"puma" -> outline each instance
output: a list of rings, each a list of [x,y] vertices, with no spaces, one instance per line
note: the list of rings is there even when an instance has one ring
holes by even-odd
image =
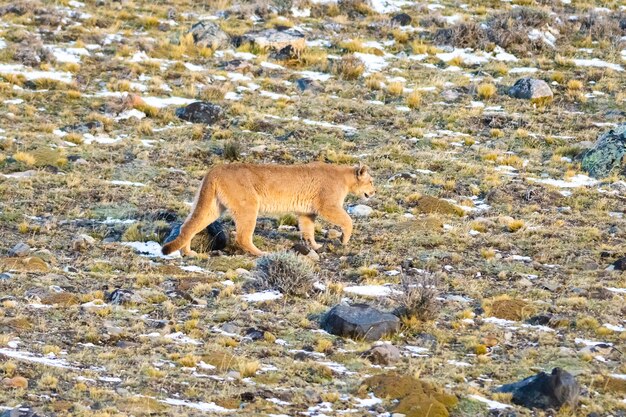
[[[220,217],[223,212],[228,209],[233,217],[236,227],[236,242],[244,250],[254,255],[259,256],[265,254],[253,244],[253,234],[259,212],[266,213],[275,213],[295,212],[298,216],[299,228],[304,238],[312,248],[317,249],[321,247],[314,239],[314,221],[318,215],[343,229],[342,243],[347,245],[352,233],[352,220],[343,208],[344,200],[349,193],[367,198],[375,194],[375,188],[368,167],[360,164],[354,167],[315,162],[301,165],[268,165],[239,163],[216,166],[207,173],[196,196],[192,210],[182,226],[178,237],[162,247],[162,253],[166,255],[181,249],[182,255],[196,255],[190,248],[191,241],[194,236]]]

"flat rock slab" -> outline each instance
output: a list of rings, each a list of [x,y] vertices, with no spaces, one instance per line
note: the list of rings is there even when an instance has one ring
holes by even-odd
[[[321,325],[323,329],[332,334],[339,336],[370,341],[378,340],[384,336],[392,334],[398,331],[400,325],[400,321],[398,317],[389,313],[384,313],[366,304],[356,304],[351,306],[343,305],[336,305],[328,312],[322,320]]]
[[[230,37],[215,23],[205,20],[197,23],[192,26],[189,32],[193,35],[194,42],[198,45],[216,49],[228,46],[230,42]]]
[[[554,368],[551,374],[542,372],[518,382],[504,385],[497,389],[495,392],[512,393],[512,403],[529,408],[550,409],[558,410],[564,405],[575,407],[578,402],[578,398],[580,391],[580,387],[574,376],[560,368]]]
[[[253,43],[261,48],[273,49],[279,51],[289,46],[297,51],[303,51],[306,47],[306,43],[304,34],[294,29],[279,30],[275,29],[267,29],[259,31],[249,32],[243,35],[243,40]]]

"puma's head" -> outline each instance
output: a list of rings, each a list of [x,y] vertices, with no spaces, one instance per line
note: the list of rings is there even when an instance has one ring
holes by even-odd
[[[356,195],[362,196],[366,198],[372,197],[376,191],[373,183],[373,179],[369,172],[369,168],[365,165],[361,165],[359,162],[359,165],[355,166],[355,171],[356,181],[353,187],[352,186],[351,192]]]

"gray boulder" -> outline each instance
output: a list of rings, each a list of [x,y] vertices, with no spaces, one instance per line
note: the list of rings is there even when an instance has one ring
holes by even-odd
[[[265,30],[249,32],[243,35],[243,41],[253,43],[260,48],[264,48],[279,51],[289,47],[294,51],[301,51],[306,48],[305,35],[297,30],[288,28],[283,30],[275,29],[265,29]]]
[[[594,146],[585,153],[582,158],[582,167],[591,177],[598,178],[603,178],[609,176],[612,171],[617,168],[621,170],[622,173],[626,173],[626,169],[622,165],[624,157],[626,153],[626,122],[602,134],[597,141]]]
[[[549,86],[545,81],[531,78],[521,78],[515,82],[515,84],[509,89],[509,94],[512,98],[535,100],[546,99],[550,99],[553,97],[553,93]]]
[[[336,305],[326,314],[322,320],[321,325],[323,329],[332,334],[339,336],[370,341],[378,340],[384,336],[395,333],[399,329],[400,321],[398,317],[389,313],[384,313],[366,304],[356,304],[351,306],[345,305]]]
[[[398,361],[401,357],[400,352],[396,347],[389,343],[385,343],[380,345],[372,347],[367,353],[367,357],[372,363],[380,365],[390,365]]]
[[[497,389],[495,392],[512,393],[512,403],[529,408],[548,409],[559,410],[564,404],[574,408],[577,404],[580,391],[580,387],[574,376],[560,368],[554,368],[550,374],[542,372],[518,382],[504,385]]]
[[[213,124],[222,118],[223,114],[223,108],[217,105],[207,102],[197,101],[199,102],[194,102],[184,107],[178,108],[175,113],[180,119],[194,123],[198,123]]]
[[[230,42],[230,38],[216,23],[209,21],[200,21],[192,26],[189,32],[193,35],[193,38],[196,45],[217,49],[221,47],[227,47]]]

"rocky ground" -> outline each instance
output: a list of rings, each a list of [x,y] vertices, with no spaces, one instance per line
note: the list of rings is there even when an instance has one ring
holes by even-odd
[[[618,0],[540,0],[411,2],[402,0],[274,0],[251,2],[60,0],[5,2],[0,8],[0,409],[2,415],[80,416],[181,415],[356,416],[622,416],[626,414],[626,288],[624,148],[626,37],[626,9]],[[212,250],[206,235],[193,242],[200,258],[160,257],[159,245],[188,212],[194,194],[208,166],[235,160],[259,163],[325,161],[344,164],[367,163],[376,179],[379,192],[370,201],[348,200],[356,231],[348,247],[339,245],[339,231],[321,221],[316,237],[325,247],[313,253],[256,260],[227,242],[234,229],[231,218],[223,218],[223,234]],[[294,216],[260,218],[254,243],[270,253],[289,250],[300,241]]]

